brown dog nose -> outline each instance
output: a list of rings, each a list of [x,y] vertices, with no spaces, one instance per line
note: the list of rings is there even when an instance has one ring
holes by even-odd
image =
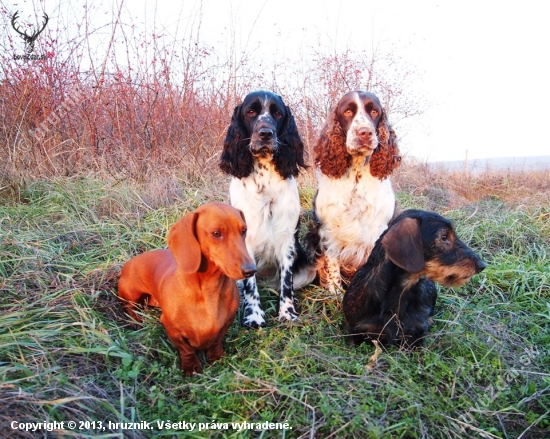
[[[252,276],[256,273],[257,270],[255,264],[244,264],[241,268],[242,275],[246,278],[248,278]]]
[[[357,133],[359,137],[363,140],[368,140],[370,139],[372,135],[372,131],[368,128],[360,128]]]

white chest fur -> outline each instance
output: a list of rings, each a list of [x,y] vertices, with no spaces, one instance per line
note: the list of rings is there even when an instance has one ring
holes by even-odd
[[[351,168],[341,178],[330,178],[317,170],[318,193],[315,201],[317,214],[322,225],[319,232],[322,244],[328,256],[338,259],[341,264],[357,267],[365,262],[379,236],[386,228],[394,212],[395,204],[395,197],[390,180],[386,179],[382,181],[371,176],[367,166]]]
[[[247,223],[248,231],[246,241],[249,252],[259,265],[258,269],[265,268],[261,265],[276,265],[276,260],[286,256],[289,248],[293,248],[294,236],[300,213],[300,205],[298,189],[296,181],[292,176],[284,180],[275,170],[271,162],[260,162],[256,164],[253,172],[248,176],[240,179],[232,178],[230,185],[230,201],[233,206],[243,211]]]

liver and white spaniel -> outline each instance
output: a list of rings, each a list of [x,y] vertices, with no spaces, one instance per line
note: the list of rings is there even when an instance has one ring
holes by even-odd
[[[310,252],[315,251],[321,285],[335,293],[342,285],[342,276],[349,277],[365,263],[377,239],[386,228],[394,213],[395,205],[395,195],[388,177],[401,161],[394,131],[391,128],[379,100],[374,94],[362,91],[354,91],[344,94],[328,117],[320,137],[314,147],[317,183],[318,187],[314,203],[315,223],[306,238]]]
[[[305,168],[303,144],[298,133],[292,113],[280,96],[268,91],[256,91],[247,95],[242,104],[235,108],[224,144],[220,165],[222,171],[232,176],[229,192],[231,204],[244,212],[248,228],[246,243],[250,254],[255,260],[259,273],[270,274],[274,272],[280,288],[279,320],[295,320],[299,317],[294,305],[293,288],[302,286],[312,281],[315,276],[315,270],[307,261],[305,253],[297,239],[299,217],[301,209],[297,184],[295,179],[301,168]],[[265,314],[261,307],[255,276],[238,282],[244,310],[242,321],[243,325],[257,328],[265,325]]]

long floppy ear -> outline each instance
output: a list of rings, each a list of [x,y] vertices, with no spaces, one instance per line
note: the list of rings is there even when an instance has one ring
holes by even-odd
[[[179,269],[184,273],[189,274],[197,272],[200,266],[202,256],[199,242],[196,237],[195,230],[198,215],[195,211],[187,214],[170,228],[167,240],[169,249],[175,259]]]
[[[222,171],[237,178],[242,178],[247,176],[253,171],[253,157],[249,149],[250,139],[250,135],[244,126],[241,111],[241,107],[239,104],[234,110],[224,143],[219,165]]]
[[[338,120],[337,107],[334,107],[327,119],[320,136],[314,147],[315,163],[321,170],[323,174],[333,178],[339,178],[344,174],[351,164],[351,156],[348,154],[346,146],[346,134],[343,130]]]
[[[396,265],[409,272],[413,273],[421,271],[424,267],[425,263],[423,246],[420,228],[419,220],[412,218],[404,218],[400,221],[392,226],[381,238],[381,242],[386,251],[388,258]]]
[[[286,105],[286,115],[279,133],[278,134],[278,147],[274,153],[273,160],[276,169],[283,179],[298,175],[300,168],[308,168],[304,161],[304,146],[299,134],[293,115],[289,107]]]
[[[382,111],[382,115],[377,127],[377,136],[379,140],[379,144],[373,153],[370,160],[370,172],[372,176],[382,180],[390,176],[390,174],[401,164],[401,158],[396,136],[394,131],[389,124],[385,111]]]

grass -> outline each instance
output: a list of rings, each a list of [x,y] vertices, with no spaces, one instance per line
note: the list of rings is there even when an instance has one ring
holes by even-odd
[[[491,178],[430,175],[404,170],[394,179],[401,207],[430,208],[453,219],[461,237],[482,255],[489,267],[463,288],[440,290],[434,327],[423,348],[410,353],[392,347],[382,352],[373,371],[365,368],[374,350],[372,346],[352,347],[345,336],[340,301],[314,285],[300,291],[301,321],[285,325],[276,321],[276,295],[266,287],[261,292],[269,327],[259,331],[245,330],[235,321],[225,339],[226,357],[206,368],[201,376],[186,379],[178,368],[176,354],[158,319],[159,311],[146,310],[144,328],[132,331],[115,294],[120,266],[134,254],[163,246],[167,228],[183,214],[208,200],[226,200],[227,180],[218,176],[206,182],[157,177],[145,183],[113,182],[86,177],[45,180],[12,186],[0,208],[0,431],[11,437],[185,437],[424,438],[546,438],[550,427],[550,258],[548,176],[536,180],[535,188],[518,198],[521,188],[514,176],[491,191]],[[63,430],[29,432],[11,428],[13,423],[65,422]],[[287,429],[233,429],[231,423],[286,423]],[[310,177],[301,179],[304,209],[310,208],[314,190]],[[121,430],[115,423],[148,421],[153,430]],[[67,427],[68,420],[80,423],[73,431]],[[196,424],[193,432],[184,422]]]

